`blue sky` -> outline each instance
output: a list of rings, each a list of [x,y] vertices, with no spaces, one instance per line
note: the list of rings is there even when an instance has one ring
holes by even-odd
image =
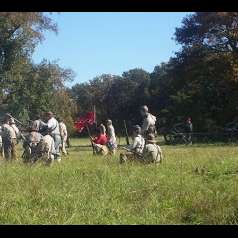
[[[57,60],[60,66],[72,69],[76,74],[75,81],[68,86],[78,83],[84,82],[104,73],[116,75],[120,75],[125,71],[135,68],[142,68],[152,73],[155,66],[162,62],[166,62],[180,47],[172,38],[176,27],[179,27],[184,16],[191,13],[182,12],[162,13],[122,13],[118,12],[112,13],[85,13],[75,13],[69,12],[67,13],[54,13],[50,16],[57,22],[59,31],[57,35],[51,32],[46,32],[44,41],[37,47],[33,56],[34,63],[38,63],[44,58],[51,61]]]

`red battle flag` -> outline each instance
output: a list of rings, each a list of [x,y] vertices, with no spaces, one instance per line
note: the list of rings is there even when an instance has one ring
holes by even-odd
[[[93,125],[95,122],[95,113],[93,112],[88,112],[86,115],[78,119],[74,124],[75,129],[79,132],[79,133],[83,131],[83,130],[86,126]]]

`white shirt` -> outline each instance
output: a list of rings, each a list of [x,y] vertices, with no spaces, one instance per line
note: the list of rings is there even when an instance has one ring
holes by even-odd
[[[156,118],[156,117],[149,113],[148,114],[144,120],[143,123],[141,130],[143,136],[144,135],[146,131],[147,131],[150,126],[155,126]]]
[[[115,130],[113,126],[111,125],[109,126],[108,127],[108,131],[109,141],[112,143],[116,143],[116,139]]]
[[[129,146],[129,149],[136,151],[138,153],[142,153],[144,148],[145,142],[144,138],[140,135],[139,135],[135,137],[133,141],[133,144]]]
[[[20,137],[19,136],[20,132],[18,128],[15,124],[11,124],[10,126],[12,127],[15,133],[15,137],[16,136],[15,138]]]
[[[10,125],[5,123],[4,125],[3,123],[2,130],[2,136],[3,138],[12,139],[16,139],[16,134],[14,130]]]
[[[58,121],[53,117],[52,118],[48,120],[47,124],[49,129],[51,130],[51,134],[58,134],[58,135],[60,134],[59,125]]]
[[[60,122],[59,125],[60,130],[60,134],[63,138],[67,138],[67,129],[66,125],[62,122]]]

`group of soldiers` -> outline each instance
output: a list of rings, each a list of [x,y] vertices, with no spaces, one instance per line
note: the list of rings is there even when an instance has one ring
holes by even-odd
[[[157,133],[155,124],[156,122],[156,117],[150,113],[148,107],[145,105],[140,108],[140,113],[143,118],[143,122],[141,127],[138,125],[134,125],[132,129],[132,137],[133,141],[132,144],[131,144],[123,148],[128,152],[122,153],[120,155],[120,163],[124,163],[127,161],[135,160],[144,163],[159,163],[161,162],[163,158],[162,151],[156,140]]]
[[[16,146],[20,140],[23,140],[23,146],[24,150],[23,157],[24,161],[29,162],[34,162],[45,156],[46,159],[50,164],[54,161],[61,161],[61,152],[66,155],[67,153],[66,148],[66,144],[68,136],[66,125],[61,118],[55,118],[54,114],[50,111],[46,113],[43,119],[38,114],[31,122],[26,135],[19,130],[15,123],[14,119],[11,115],[7,114],[4,119],[1,128],[0,135],[3,151],[2,149],[3,155],[6,160],[17,159],[16,152]],[[141,106],[140,113],[143,118],[142,126],[136,125],[132,126],[132,143],[123,148],[125,151],[120,154],[120,164],[130,160],[135,160],[147,163],[159,163],[163,158],[162,151],[159,145],[157,145],[156,139],[157,133],[155,124],[156,122],[156,117],[151,114],[147,106]],[[107,119],[105,127],[102,123],[97,128],[95,137],[90,137],[94,154],[102,154],[100,155],[114,154],[118,148],[116,134],[111,120]]]
[[[156,163],[161,162],[162,158],[162,151],[159,145],[157,145],[156,139],[157,133],[155,124],[156,122],[156,117],[150,113],[147,106],[142,106],[140,110],[141,115],[143,118],[143,123],[141,127],[138,125],[134,125],[132,128],[132,143],[127,146],[122,148],[127,152],[120,153],[120,163],[123,163],[129,160],[135,160],[147,163]],[[92,146],[96,154],[107,155],[108,153],[115,154],[117,147],[117,142],[114,128],[112,124],[112,121],[108,119],[106,123],[107,128],[102,124],[99,125],[96,137],[91,137]]]
[[[1,146],[2,150],[1,152],[3,157],[7,160],[13,160],[18,158],[16,154],[16,146],[21,139],[23,142],[23,147],[24,149],[23,158],[25,162],[34,162],[43,156],[45,156],[46,160],[50,163],[56,160],[59,162],[61,161],[61,152],[66,155],[67,153],[66,148],[66,144],[68,135],[66,126],[61,118],[55,118],[52,112],[48,111],[45,115],[43,120],[39,114],[31,121],[30,125],[25,128],[27,133],[24,135],[18,128],[15,123],[14,119],[10,114],[6,114],[4,118],[3,123],[0,129]]]

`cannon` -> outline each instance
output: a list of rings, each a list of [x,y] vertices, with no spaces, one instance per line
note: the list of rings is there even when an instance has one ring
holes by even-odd
[[[191,133],[192,141],[195,142],[205,143],[214,142],[225,142],[227,143],[234,142],[238,141],[238,121],[234,121],[236,122],[231,122],[227,123],[224,127],[217,128],[216,130],[205,132],[195,132]],[[161,135],[163,135],[166,144],[174,145],[175,144],[187,144],[188,142],[188,133],[186,132],[185,125],[184,123],[176,123],[169,128],[164,127],[159,130]]]

